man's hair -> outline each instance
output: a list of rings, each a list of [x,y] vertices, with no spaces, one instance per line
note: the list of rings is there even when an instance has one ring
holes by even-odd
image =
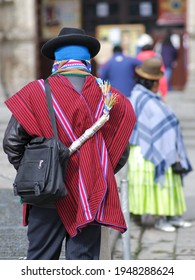
[[[113,50],[114,54],[116,52],[122,52],[122,47],[120,45],[115,45],[117,46],[114,46]]]

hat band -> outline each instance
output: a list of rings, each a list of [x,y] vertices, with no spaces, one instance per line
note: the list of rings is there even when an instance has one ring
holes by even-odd
[[[84,46],[70,45],[68,46],[64,46],[57,49],[54,54],[55,54],[55,60],[59,60],[57,61],[64,60],[74,59],[79,60],[90,60],[90,54],[88,48]]]

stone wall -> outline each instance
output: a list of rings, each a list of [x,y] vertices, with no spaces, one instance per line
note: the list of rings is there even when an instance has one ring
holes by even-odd
[[[35,0],[14,0],[12,1],[4,1],[2,4],[0,1],[0,96],[4,95],[5,97],[12,95],[15,91],[19,89],[23,86],[29,81],[35,78],[35,66],[36,45],[35,22],[36,18],[35,11]]]

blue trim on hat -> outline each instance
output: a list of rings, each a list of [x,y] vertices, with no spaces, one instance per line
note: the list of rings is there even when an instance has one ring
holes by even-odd
[[[68,46],[64,46],[60,48],[57,49],[54,54],[55,56],[55,60],[61,61],[62,60],[76,59],[77,60],[90,60],[90,54],[88,48],[84,46],[70,45]]]

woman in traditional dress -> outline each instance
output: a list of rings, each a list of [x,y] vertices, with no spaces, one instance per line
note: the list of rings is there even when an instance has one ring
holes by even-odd
[[[156,218],[155,227],[161,230],[168,231],[174,231],[176,226],[189,227],[190,223],[181,219],[181,215],[186,211],[186,207],[182,183],[182,179],[183,175],[173,173],[172,165],[179,160],[186,173],[190,172],[192,169],[186,153],[178,119],[170,108],[162,100],[157,94],[159,85],[159,80],[163,75],[161,70],[162,63],[160,59],[154,58],[150,58],[145,60],[141,66],[136,67],[137,82],[131,94],[130,100],[134,108],[137,120],[132,134],[130,138],[131,150],[130,156],[128,161],[129,167],[128,173],[130,212],[135,215],[141,216],[146,215],[151,215]]]

